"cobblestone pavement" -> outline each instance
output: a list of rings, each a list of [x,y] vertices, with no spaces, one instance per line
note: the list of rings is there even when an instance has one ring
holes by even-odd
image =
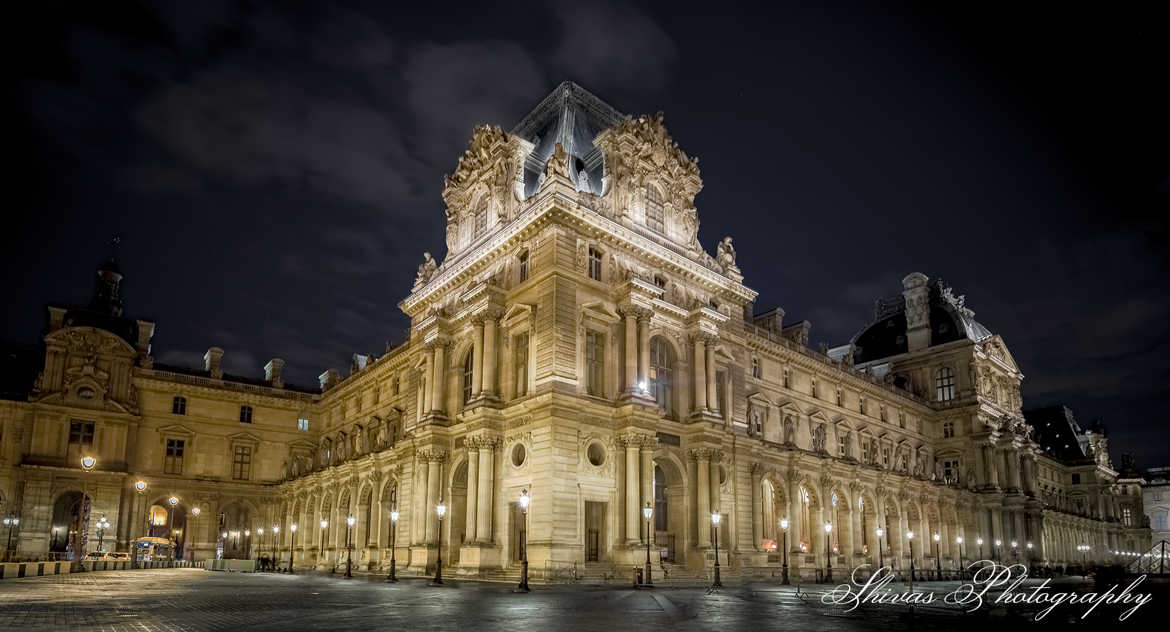
[[[941,606],[920,607],[868,605],[850,613],[820,603],[818,592],[801,597],[794,588],[760,584],[710,591],[694,588],[637,590],[610,586],[570,586],[536,587],[530,594],[513,594],[510,585],[453,581],[442,587],[429,587],[424,579],[408,579],[390,585],[373,578],[344,579],[338,576],[223,573],[192,569],[158,569],[81,574],[0,582],[0,630],[226,630],[247,627],[248,631],[332,629],[479,630],[504,629],[517,632],[532,630],[720,630],[924,630],[987,629],[991,626],[1023,624],[1064,627],[1075,622],[1084,609],[1068,606],[1038,624],[1032,622],[1027,607],[993,608],[967,615]],[[1163,588],[1150,604],[1122,626],[1129,628],[1165,620],[1170,596]],[[1116,627],[1118,609],[1103,608],[1084,623]],[[954,583],[926,584],[940,595],[954,588]],[[1087,584],[1076,587],[1081,591],[1091,590]]]

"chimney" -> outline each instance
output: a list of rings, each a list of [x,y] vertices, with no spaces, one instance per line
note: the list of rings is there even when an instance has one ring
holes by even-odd
[[[211,378],[216,379],[222,379],[223,376],[222,363],[221,363],[224,352],[221,348],[215,347],[209,348],[204,357],[204,370],[209,372]]]
[[[905,314],[907,326],[907,350],[911,352],[927,348],[931,345],[930,313],[928,277],[921,273],[915,272],[906,276],[902,282],[904,288],[903,293],[905,304]]]
[[[320,387],[323,393],[340,382],[340,373],[335,369],[331,368],[322,373],[319,377]]]
[[[265,376],[265,380],[268,381],[273,388],[281,389],[284,385],[282,377],[282,371],[285,364],[285,360],[278,358],[273,358],[264,366]]]
[[[49,315],[49,321],[48,330],[50,333],[56,331],[62,327],[65,314],[67,310],[64,308],[52,306],[48,307]]]

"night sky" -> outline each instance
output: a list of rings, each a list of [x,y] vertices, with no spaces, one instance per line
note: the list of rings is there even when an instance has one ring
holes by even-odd
[[[1109,428],[1115,465],[1123,452],[1136,452],[1140,466],[1169,465],[1170,337],[1167,237],[1170,197],[1170,111],[1166,15],[1117,2],[1070,14],[1077,5],[967,3],[943,15],[932,5],[734,7],[731,3],[591,4],[330,3],[189,3],[39,2],[5,8],[10,196],[0,253],[6,283],[0,340],[32,344],[44,331],[46,304],[82,304],[91,295],[93,271],[117,233],[127,315],[158,322],[153,351],[160,362],[197,366],[208,346],[223,346],[227,371],[257,377],[270,357],[287,359],[286,379],[311,386],[328,366],[347,372],[352,352],[383,354],[387,341],[401,341],[408,322],[396,305],[408,292],[424,250],[445,253],[441,176],[452,171],[477,122],[511,127],[563,79],[575,80],[626,114],[665,112],[668,128],[685,151],[701,159],[700,240],[710,253],[723,235],[733,235],[746,284],[761,292],[756,311],[781,305],[793,321],[812,320],[812,343],[842,344],[869,320],[874,298],[899,293],[901,277],[914,270],[945,279],[992,331],[1002,335],[1023,371],[1025,408],[1067,402],[1085,425],[1100,416]]]

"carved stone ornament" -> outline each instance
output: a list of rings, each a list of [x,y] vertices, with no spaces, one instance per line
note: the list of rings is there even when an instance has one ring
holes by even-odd
[[[424,259],[423,263],[419,265],[415,282],[411,291],[416,291],[427,283],[433,278],[437,271],[437,264],[429,252],[424,252]]]

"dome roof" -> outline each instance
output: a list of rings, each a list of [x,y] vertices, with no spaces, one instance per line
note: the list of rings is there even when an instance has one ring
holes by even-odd
[[[905,298],[900,295],[875,300],[874,319],[851,339],[854,350],[854,361],[859,364],[901,354],[907,352],[907,323],[905,311]],[[929,324],[931,332],[931,347],[966,338],[977,343],[991,337],[992,333],[974,318],[974,312],[964,305],[964,297],[954,297],[950,287],[945,286],[941,280],[937,279],[929,283]]]

